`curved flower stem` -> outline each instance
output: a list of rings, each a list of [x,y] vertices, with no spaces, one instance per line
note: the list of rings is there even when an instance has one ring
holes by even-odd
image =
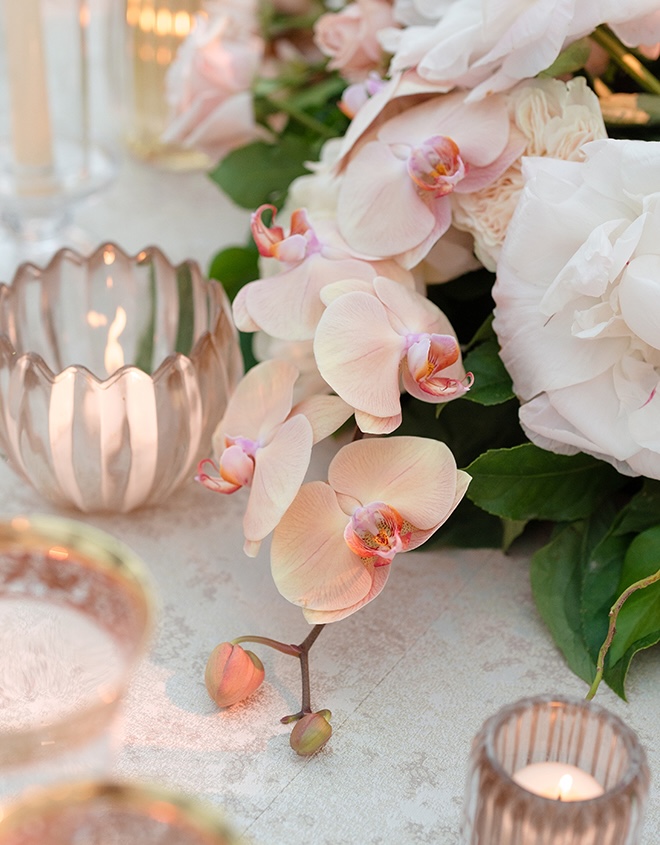
[[[301,705],[300,711],[294,714],[283,717],[280,721],[285,724],[293,722],[312,712],[311,707],[310,681],[309,674],[309,651],[325,626],[324,624],[316,624],[308,635],[299,645],[285,643],[266,637],[247,635],[237,637],[231,641],[232,646],[242,643],[253,643],[267,646],[282,653],[298,658],[300,662],[302,686]]]
[[[652,94],[660,95],[660,82],[631,52],[614,34],[610,29],[604,26],[599,26],[590,36],[593,41],[601,46],[611,57],[616,64],[644,90]]]
[[[230,644],[234,645],[246,642],[254,643],[268,646],[282,653],[296,657],[300,657],[300,647],[292,644],[287,644],[270,638],[257,636],[246,635],[233,639]]]
[[[309,675],[309,651],[321,632],[325,626],[321,623],[313,627],[311,632],[307,637],[300,645],[296,647],[299,651],[298,656],[300,661],[301,671],[302,690],[301,701],[301,709],[296,713],[283,717],[280,721],[284,724],[288,724],[295,721],[312,712],[311,707],[310,682]]]
[[[631,595],[638,590],[645,588],[655,583],[660,582],[660,569],[657,572],[630,585],[619,597],[611,609],[609,615],[610,619],[607,636],[603,644],[600,649],[597,660],[597,672],[593,682],[586,696],[587,701],[593,699],[603,677],[605,657],[611,645],[614,636],[616,632],[616,624],[619,613],[624,604]]]

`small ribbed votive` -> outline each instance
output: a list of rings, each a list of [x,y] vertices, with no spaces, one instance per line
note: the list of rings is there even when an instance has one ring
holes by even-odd
[[[644,752],[635,733],[616,716],[595,703],[559,696],[541,696],[522,700],[504,708],[488,720],[474,739],[468,771],[462,827],[462,845],[636,845],[639,841],[649,784],[649,773]]]

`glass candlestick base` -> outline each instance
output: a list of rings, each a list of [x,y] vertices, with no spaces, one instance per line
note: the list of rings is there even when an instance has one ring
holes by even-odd
[[[617,717],[594,703],[558,696],[543,696],[523,700],[506,707],[486,722],[473,743],[468,773],[461,845],[625,845],[638,845],[649,784],[649,773],[644,752],[635,734]]]

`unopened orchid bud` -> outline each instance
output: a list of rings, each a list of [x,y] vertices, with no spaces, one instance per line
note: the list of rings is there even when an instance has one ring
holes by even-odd
[[[332,714],[329,710],[325,709],[315,713],[307,714],[297,721],[290,736],[290,744],[293,750],[300,756],[310,756],[323,747],[332,735],[332,728],[329,722]]]
[[[212,652],[208,660],[205,672],[205,684],[210,696],[219,707],[228,707],[248,697],[261,685],[265,675],[263,664],[253,652],[244,649],[239,645],[234,645],[228,642],[224,642],[217,646]]]

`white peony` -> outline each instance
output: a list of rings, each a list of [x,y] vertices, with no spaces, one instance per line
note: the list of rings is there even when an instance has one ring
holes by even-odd
[[[660,12],[657,0],[453,0],[436,23],[382,31],[380,36],[383,47],[394,54],[391,66],[392,73],[413,67],[425,79],[442,85],[446,91],[458,86],[474,89],[472,99],[478,99],[490,93],[509,89],[522,79],[531,78],[551,65],[563,48],[591,32],[601,23],[608,23],[626,44],[633,46],[660,40]]]
[[[541,447],[567,454],[583,451],[610,462],[624,473],[660,479],[660,243],[660,142],[601,140],[586,145],[583,163],[544,158],[528,159],[522,164],[526,183],[503,247],[494,294],[496,305],[494,326],[500,340],[502,358],[513,379],[515,391],[521,401],[520,421],[529,438]]]
[[[566,83],[550,79],[531,80],[522,83],[510,92],[508,97],[511,120],[527,140],[524,156],[547,156],[570,160],[582,160],[582,144],[607,137],[598,99],[582,77]],[[494,182],[482,190],[467,194],[453,194],[452,199],[454,225],[475,237],[475,254],[489,270],[495,270],[500,251],[523,184],[520,158]]]

